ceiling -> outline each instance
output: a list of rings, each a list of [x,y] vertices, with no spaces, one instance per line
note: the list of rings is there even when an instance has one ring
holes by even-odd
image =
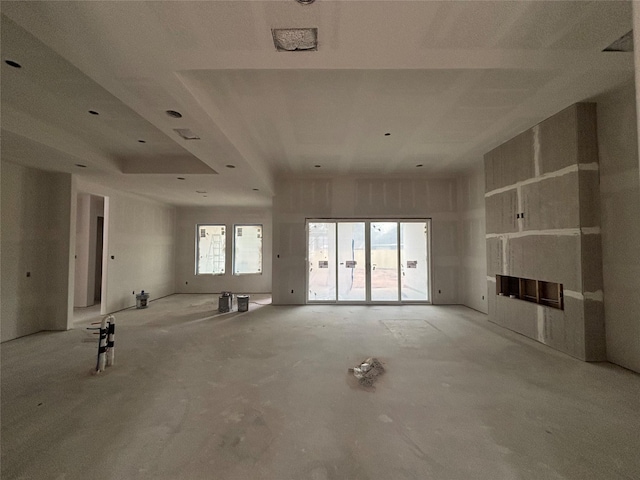
[[[307,6],[292,0],[164,1],[2,2],[2,159],[45,169],[75,173],[88,182],[132,192],[175,205],[268,206],[281,176],[423,176],[456,174],[481,161],[485,152],[574,102],[588,100],[629,80],[634,74],[633,53],[601,51],[632,28],[631,1],[416,1],[318,0]],[[317,27],[318,51],[278,53],[273,44],[271,28]],[[189,128],[199,140],[183,140],[173,129]],[[171,118],[165,110],[179,110],[183,118]],[[4,61],[17,61],[23,68],[13,68]]]

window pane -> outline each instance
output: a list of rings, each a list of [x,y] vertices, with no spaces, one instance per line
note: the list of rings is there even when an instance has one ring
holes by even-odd
[[[262,225],[235,225],[234,248],[234,274],[251,274],[262,273]]]
[[[400,231],[401,247],[402,300],[419,301],[429,300],[429,292],[428,279],[429,275],[428,254],[428,224],[425,222],[402,222]]]
[[[340,222],[338,225],[338,250],[337,254],[338,260],[338,301],[366,301],[365,242],[365,222]]]
[[[225,250],[226,246],[225,225],[197,225],[197,245],[196,274],[225,274]]]
[[[335,222],[320,223],[310,222],[308,225],[308,237],[309,241],[308,250],[309,271],[308,284],[309,288],[308,293],[308,301],[336,301],[336,226]]]
[[[370,225],[371,281],[371,301],[398,301],[398,249],[397,240],[398,222],[371,222]]]

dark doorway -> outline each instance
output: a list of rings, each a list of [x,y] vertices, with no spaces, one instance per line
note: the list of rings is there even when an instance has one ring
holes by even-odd
[[[102,276],[103,248],[104,217],[98,215],[97,220],[96,249],[95,262],[95,287],[94,298],[95,302],[101,302]]]

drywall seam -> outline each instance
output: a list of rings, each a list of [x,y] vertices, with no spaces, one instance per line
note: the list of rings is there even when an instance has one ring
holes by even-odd
[[[598,171],[599,169],[599,163],[595,162],[591,162],[593,163],[582,163],[578,164],[578,166],[579,170],[588,171]]]
[[[518,214],[522,214],[523,210],[522,201],[522,187],[523,186],[519,185],[516,190],[517,204]],[[522,219],[518,219],[520,220],[517,220],[518,227],[518,231],[521,232],[523,231],[523,223]]]
[[[598,170],[598,163],[591,163],[589,164],[574,164],[563,168],[553,172],[546,173],[542,175],[524,180],[511,185],[492,190],[492,191],[485,193],[485,198],[491,197],[491,196],[509,191],[523,186],[540,182],[552,178],[556,178],[581,170]]]
[[[580,300],[590,300],[594,301],[603,302],[604,298],[603,290],[599,290],[594,292],[585,292],[583,293],[564,289],[563,294],[564,296]]]
[[[575,236],[580,235],[582,229],[578,228],[569,228],[565,229],[534,230],[518,232],[495,234],[496,233],[486,234],[486,238],[501,238],[505,239],[512,238],[519,238],[529,236]]]
[[[602,233],[600,227],[584,227],[582,228],[552,229],[546,230],[532,230],[519,232],[503,233],[490,233],[485,235],[486,239],[493,238],[500,238],[504,239],[525,237],[530,236],[576,236],[581,234],[588,235],[598,235]]]
[[[542,306],[538,305],[537,308],[537,340],[542,343],[544,343],[545,338],[544,331],[544,311]]]
[[[534,173],[535,177],[539,177],[541,172],[540,167],[540,143],[539,132],[540,128],[538,124],[533,127],[533,141],[534,163]]]
[[[504,275],[508,275],[508,239],[507,237],[503,237],[501,242],[502,246],[502,263],[503,269],[502,267],[503,273]]]

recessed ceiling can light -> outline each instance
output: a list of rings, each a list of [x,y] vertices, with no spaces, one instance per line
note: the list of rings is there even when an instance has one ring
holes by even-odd
[[[303,5],[308,5],[314,3],[315,0],[295,0],[299,3]]]
[[[146,143],[146,141],[141,139],[138,140],[139,143],[144,143],[142,144]]]
[[[314,165],[315,168],[321,168],[321,165],[317,164],[318,165]]]
[[[253,191],[259,191],[259,189],[257,188],[253,188]]]
[[[22,68],[21,64],[18,63],[12,60],[5,60],[5,63],[10,66],[14,68]]]
[[[196,193],[200,194],[204,194],[208,193],[206,191],[198,190],[197,189]]]
[[[392,135],[390,134],[392,133],[386,133],[383,135],[388,136]]]
[[[272,33],[275,49],[280,52],[305,51],[317,51],[317,28],[291,28],[287,29],[272,29]]]
[[[98,112],[94,110],[90,110],[87,112],[93,115],[99,115],[99,112]]]
[[[83,164],[75,164],[75,166],[82,168],[86,168],[87,166]]]
[[[416,167],[418,168],[423,167],[423,164],[417,164]]]
[[[232,169],[236,168],[235,165],[229,164],[227,165],[226,166],[226,167]]]
[[[185,177],[177,177],[178,180],[185,180]]]
[[[168,110],[166,111],[167,115],[168,115],[173,118],[182,118],[183,115],[179,112],[174,110]]]

